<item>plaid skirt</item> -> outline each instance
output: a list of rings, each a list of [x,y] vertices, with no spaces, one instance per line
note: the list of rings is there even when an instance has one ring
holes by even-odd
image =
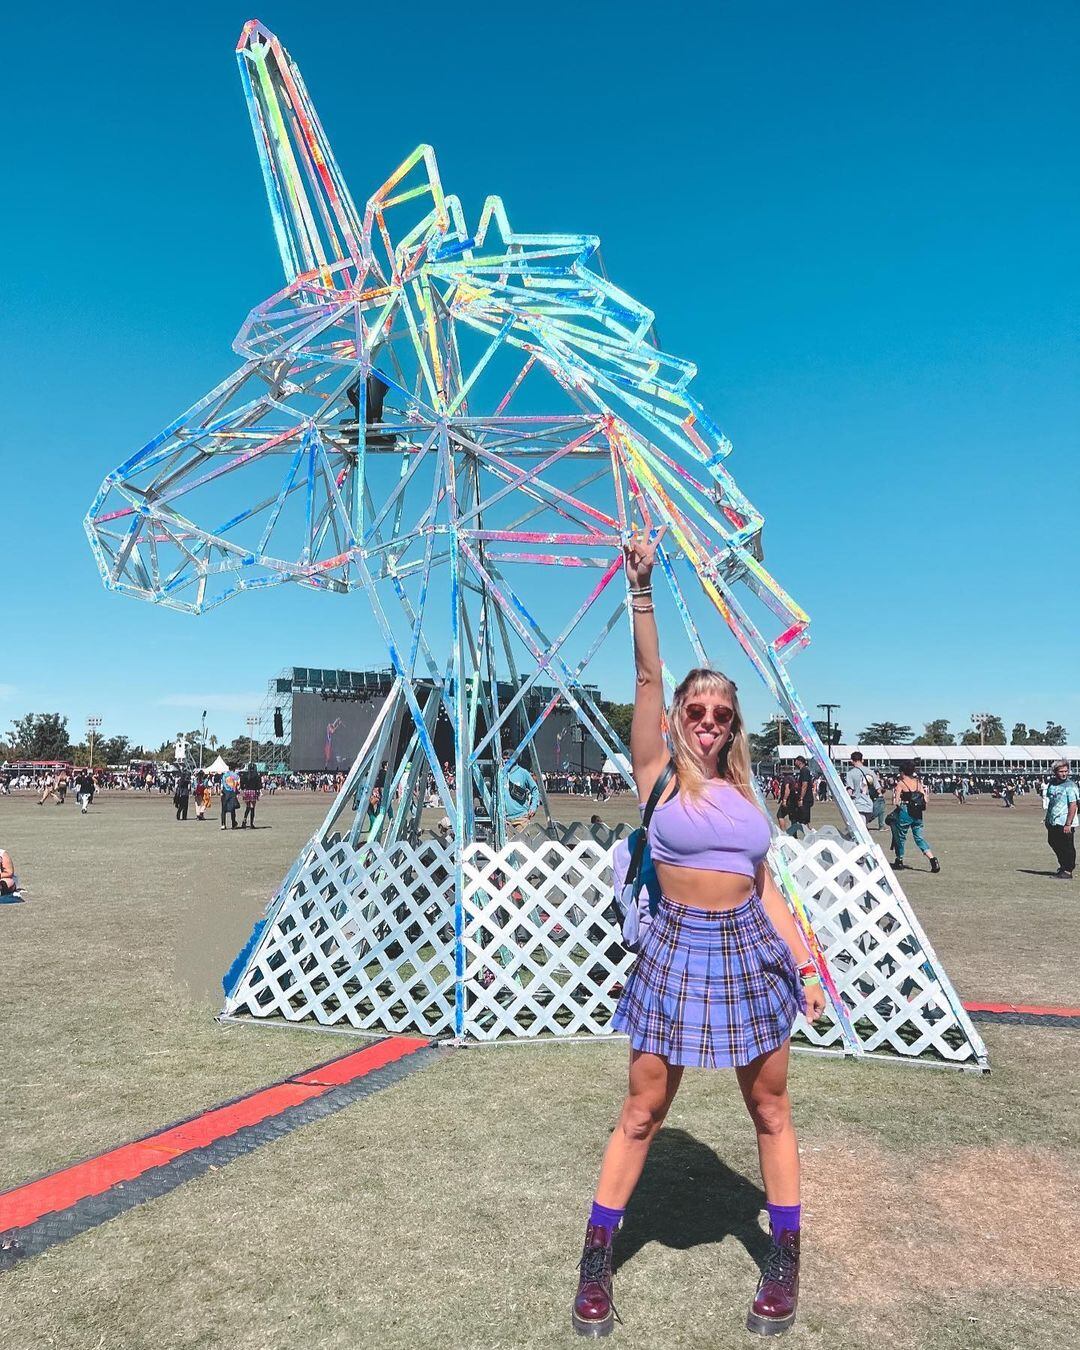
[[[672,1065],[718,1068],[744,1065],[784,1044],[803,1002],[800,980],[792,954],[771,923],[756,893],[736,908],[714,911],[683,905],[663,896],[656,916],[646,934],[612,1020],[611,1029],[627,1033],[634,1049],[663,1056]]]

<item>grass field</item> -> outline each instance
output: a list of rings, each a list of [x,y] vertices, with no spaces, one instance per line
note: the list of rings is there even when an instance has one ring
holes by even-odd
[[[42,1347],[453,1347],[574,1345],[567,1321],[585,1209],[623,1085],[626,1047],[618,1043],[460,1049],[395,1086],[0,1275],[0,1344],[7,1350]],[[12,1185],[304,1068],[356,1044],[343,1037],[215,1024],[222,973],[329,799],[290,794],[263,802],[258,832],[222,835],[215,823],[175,823],[167,798],[105,797],[89,816],[16,797],[0,799],[0,840],[16,857],[28,903],[0,907],[4,984],[0,1069],[3,1122],[0,1187]],[[1075,1345],[1080,1289],[1074,1232],[1080,1192],[1080,1031],[986,1026],[992,1076],[797,1056],[792,1079],[805,1168],[806,1261],[799,1321],[786,1343],[793,1347],[971,1347],[1016,1350]],[[617,1343],[630,1347],[748,1346],[743,1320],[764,1238],[753,1136],[729,1075],[689,1073],[620,1235]],[[964,999],[1080,1005],[1075,932],[1079,889],[1054,880],[1036,801],[1009,812],[993,804],[932,804],[925,828],[945,871],[908,871],[904,886]],[[632,816],[629,798],[592,811],[611,821]]]

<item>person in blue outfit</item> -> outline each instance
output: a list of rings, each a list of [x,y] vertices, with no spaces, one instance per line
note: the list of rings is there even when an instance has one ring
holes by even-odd
[[[1069,761],[1060,760],[1053,766],[1049,783],[1046,790],[1046,809],[1044,819],[1048,841],[1058,861],[1058,870],[1054,875],[1056,879],[1072,880],[1076,864],[1075,828],[1080,800],[1080,789],[1071,778]]]

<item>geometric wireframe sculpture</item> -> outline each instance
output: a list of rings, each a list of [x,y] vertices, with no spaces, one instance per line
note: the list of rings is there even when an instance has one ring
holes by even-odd
[[[589,664],[613,631],[629,629],[620,544],[634,526],[668,526],[656,577],[701,663],[723,621],[817,759],[845,818],[850,840],[775,841],[770,864],[812,943],[815,916],[829,929],[831,960],[816,946],[830,997],[830,1037],[857,1055],[909,1006],[916,985],[941,1059],[985,1064],[985,1051],[880,850],[853,809],[793,687],[785,663],[808,639],[808,618],[763,566],[762,518],[725,468],[731,445],[689,391],[695,367],[658,347],[651,311],[606,279],[593,236],[514,232],[499,198],[488,197],[472,230],[457,198],[444,193],[433,150],[419,146],[358,212],[299,73],[277,38],[254,20],[244,28],[237,54],[287,284],[249,314],[234,344],[242,366],[105,479],[87,517],[87,531],[106,586],[197,614],[243,592],[291,582],[328,592],[364,592],[397,679],[336,806],[281,887],[231,986],[229,1008],[250,1013],[485,1035],[603,1030],[628,963],[614,945],[599,846],[548,827],[535,736],[560,701],[616,762],[626,750],[584,681]],[[871,978],[864,949],[844,945],[861,920],[837,918],[855,892],[887,916],[878,946],[902,944]],[[430,776],[454,831],[450,841],[422,836],[423,785]],[[532,781],[541,813],[527,829],[510,786]],[[438,718],[452,724],[452,772],[435,753]]]

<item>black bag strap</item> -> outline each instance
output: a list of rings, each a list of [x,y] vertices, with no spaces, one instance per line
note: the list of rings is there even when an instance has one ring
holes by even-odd
[[[648,828],[654,811],[664,790],[676,775],[674,759],[670,759],[661,773],[647,801],[635,847],[625,879],[624,886],[636,886],[638,876],[644,856],[644,851],[647,841]]]

